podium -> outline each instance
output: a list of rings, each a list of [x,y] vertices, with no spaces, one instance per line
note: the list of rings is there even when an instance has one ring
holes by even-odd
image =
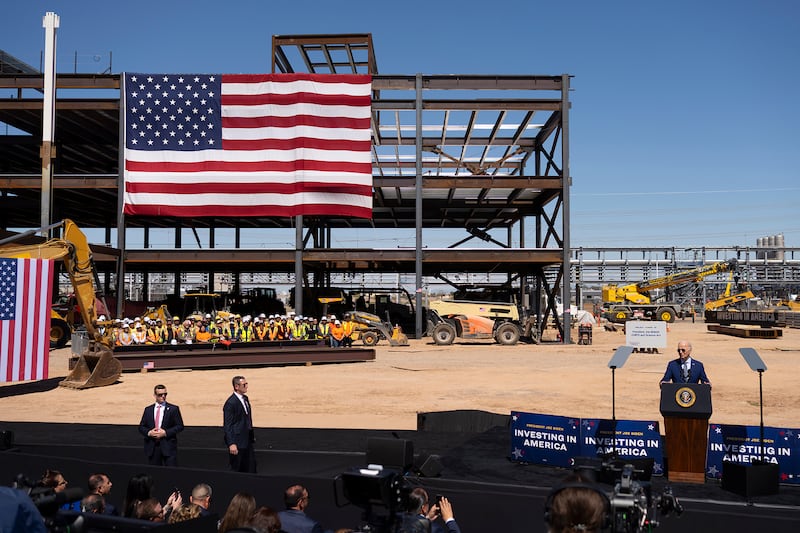
[[[660,410],[665,422],[665,426],[668,478],[672,482],[704,483],[708,440],[708,420],[712,413],[710,386],[703,384],[681,383],[663,383],[661,387]]]

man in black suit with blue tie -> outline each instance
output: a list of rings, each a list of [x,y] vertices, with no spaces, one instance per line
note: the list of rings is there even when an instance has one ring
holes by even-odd
[[[669,362],[661,383],[699,383],[711,385],[709,380],[705,372],[703,364],[691,357],[692,347],[690,343],[685,340],[681,340],[678,344],[678,358]]]
[[[144,450],[150,465],[177,466],[177,434],[183,430],[184,426],[180,411],[178,406],[167,402],[167,388],[160,384],[154,387],[155,403],[145,408],[138,428],[140,433],[144,438]]]
[[[223,424],[225,443],[228,447],[230,468],[235,472],[256,473],[256,462],[254,448],[255,441],[252,420],[252,410],[247,396],[248,384],[244,376],[235,376],[232,381],[233,387],[233,392],[223,405]]]

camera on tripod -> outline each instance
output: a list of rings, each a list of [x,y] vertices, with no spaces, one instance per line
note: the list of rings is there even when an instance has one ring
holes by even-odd
[[[334,481],[334,495],[337,506],[342,507],[347,504],[355,505],[363,510],[362,517],[364,522],[357,533],[388,533],[394,529],[399,514],[406,510],[408,498],[411,489],[402,474],[395,470],[382,468],[377,465],[371,465],[365,468],[354,469],[341,473]],[[347,503],[340,503],[339,498],[340,491]]]
[[[565,521],[571,523],[576,520],[593,530],[610,531],[614,533],[636,533],[652,529],[660,525],[659,520],[674,513],[679,516],[684,510],[668,485],[660,495],[653,497],[651,481],[653,461],[649,459],[624,460],[611,458],[576,458],[575,473],[551,491],[545,505],[545,520],[550,526]],[[580,490],[595,494],[582,502],[569,505],[570,498],[565,491],[562,497],[558,495],[567,489]],[[595,483],[611,484],[613,488],[610,492]],[[600,505],[605,507],[604,512],[600,513]]]

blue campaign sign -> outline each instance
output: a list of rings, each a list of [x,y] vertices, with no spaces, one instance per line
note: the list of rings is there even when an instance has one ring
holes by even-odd
[[[511,455],[513,460],[563,467],[570,467],[574,458],[579,455],[580,449],[579,439],[580,433],[580,420],[559,416],[527,413],[511,411]]]
[[[721,424],[710,424],[706,474],[708,478],[721,478],[723,460],[743,464],[748,464],[762,459],[762,451],[759,426],[748,426]],[[763,459],[767,462],[779,464],[780,483],[800,484],[800,430],[770,427],[764,427],[764,436]]]
[[[612,454],[621,459],[650,459],[654,460],[653,475],[663,475],[663,452],[662,443],[658,421],[611,420],[603,419],[581,419],[581,448],[580,452],[581,456],[600,457]]]

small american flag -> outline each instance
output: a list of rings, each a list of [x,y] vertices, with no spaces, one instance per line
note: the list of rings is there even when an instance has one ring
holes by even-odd
[[[48,378],[51,300],[54,264],[52,260],[28,259],[0,259],[0,380],[5,382],[40,379]]]
[[[195,74],[152,74],[124,73],[124,97],[125,114],[124,139],[124,213],[132,215],[191,217],[220,216],[257,216],[280,217],[303,215],[320,215],[372,218],[371,99],[371,77],[367,75],[269,74],[241,75]]]

